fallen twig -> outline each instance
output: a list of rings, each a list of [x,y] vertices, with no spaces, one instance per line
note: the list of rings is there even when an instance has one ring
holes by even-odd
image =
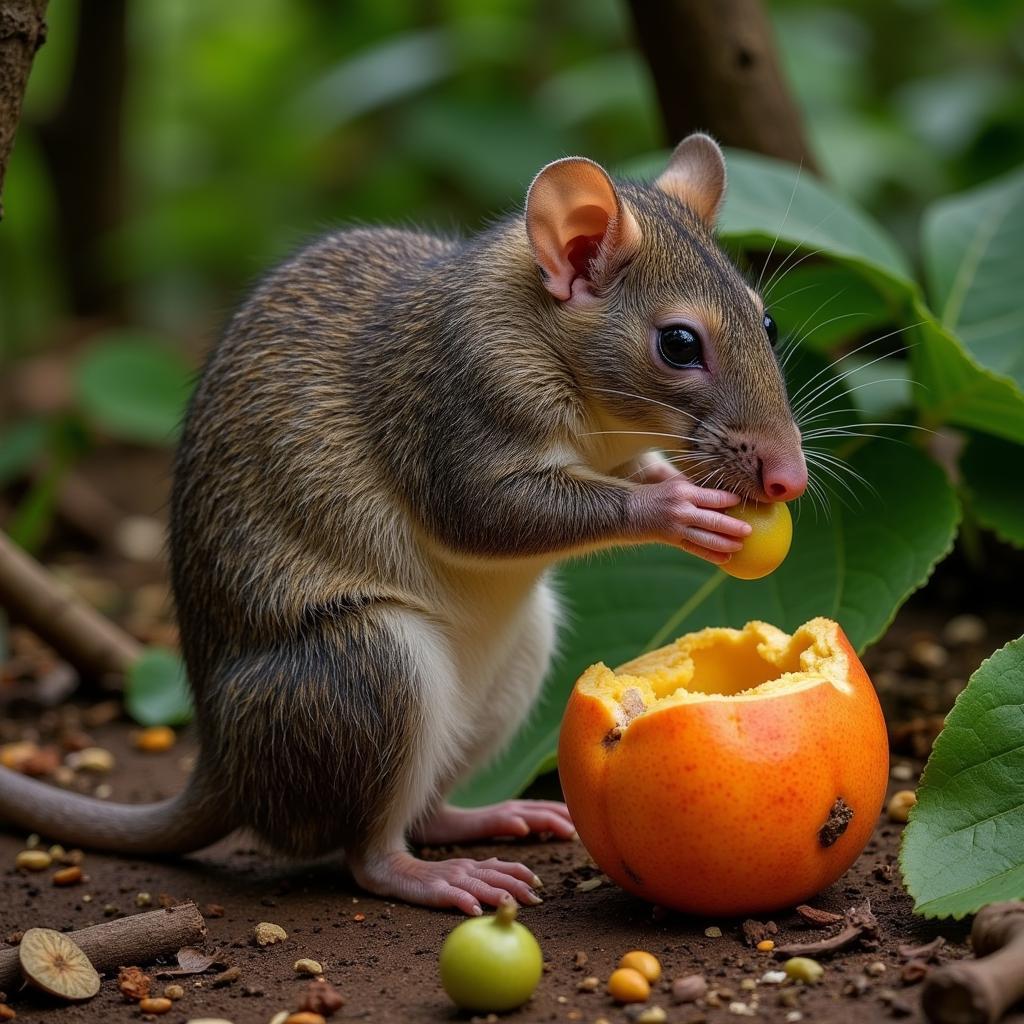
[[[173,907],[113,920],[68,934],[69,938],[84,952],[97,971],[113,971],[125,964],[143,964],[174,953],[182,947],[201,941],[206,935],[205,921],[194,903],[188,902]],[[11,991],[21,982],[18,957],[18,948],[0,949],[0,990]]]
[[[143,647],[134,638],[61,585],[48,570],[20,548],[4,533],[0,531],[0,607],[6,608],[14,619],[22,622],[55,648],[66,660],[79,669],[102,676],[111,673],[122,674],[142,655]]]
[[[971,934],[972,945],[977,959],[949,963],[930,972],[922,991],[922,1006],[927,1018],[935,1024],[995,1024],[1008,1009],[1024,997],[1024,901],[1007,901],[991,904],[981,909],[975,918]]]
[[[863,939],[874,940],[877,935],[878,923],[870,907],[870,900],[846,912],[841,919],[845,922],[843,928],[833,936],[815,942],[793,943],[775,947],[774,954],[777,958],[804,957],[817,957],[829,955],[840,951]]]

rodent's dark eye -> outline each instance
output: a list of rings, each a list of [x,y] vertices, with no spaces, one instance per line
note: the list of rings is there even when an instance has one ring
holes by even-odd
[[[703,348],[699,335],[690,327],[679,325],[673,325],[659,329],[658,350],[661,357],[669,366],[682,369],[705,368]]]
[[[775,347],[778,340],[778,328],[776,323],[772,316],[766,312],[763,318],[763,325],[771,345]]]

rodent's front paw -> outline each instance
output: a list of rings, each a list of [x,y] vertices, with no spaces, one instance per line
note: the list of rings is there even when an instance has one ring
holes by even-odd
[[[752,532],[749,525],[718,510],[739,504],[740,497],[730,492],[699,487],[683,476],[640,487],[634,493],[633,519],[638,533],[648,539],[681,547],[689,552],[716,564],[724,563],[742,547],[742,540]]]

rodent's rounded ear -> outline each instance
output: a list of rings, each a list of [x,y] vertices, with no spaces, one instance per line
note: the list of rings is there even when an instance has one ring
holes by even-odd
[[[624,255],[639,243],[640,231],[635,219],[621,200],[612,180],[601,166],[587,158],[569,157],[548,164],[535,177],[528,192],[526,206],[526,228],[535,259],[543,272],[545,286],[557,299],[584,301],[593,297],[594,290]]]
[[[654,182],[658,188],[690,207],[708,226],[713,226],[725,195],[726,187],[726,166],[724,156],[716,141],[706,134],[695,133],[682,140],[673,152],[666,169]]]

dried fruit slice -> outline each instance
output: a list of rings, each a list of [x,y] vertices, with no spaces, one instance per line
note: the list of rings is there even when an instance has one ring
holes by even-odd
[[[83,951],[67,936],[54,930],[42,928],[31,928],[25,932],[18,949],[21,968],[28,981],[45,992],[69,1000],[87,1000],[96,995],[100,987],[100,977]]]

